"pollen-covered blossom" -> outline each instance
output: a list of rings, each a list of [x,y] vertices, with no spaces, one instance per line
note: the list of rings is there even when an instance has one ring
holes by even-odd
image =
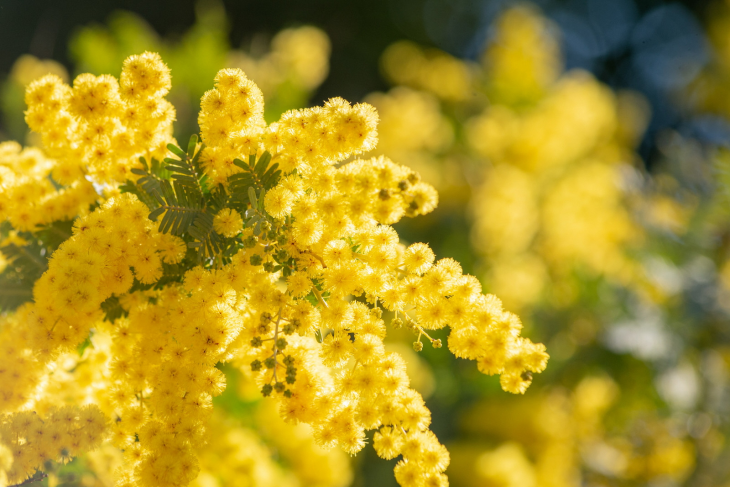
[[[234,210],[225,208],[217,214],[214,220],[214,227],[216,232],[227,237],[234,237],[242,231],[243,227],[243,221],[240,214]]]
[[[405,246],[389,224],[434,210],[437,193],[413,171],[382,156],[343,162],[376,146],[377,113],[372,106],[334,98],[321,107],[287,112],[275,124],[265,124],[261,90],[238,69],[221,70],[200,104],[201,144],[193,137],[187,151],[170,145],[171,156],[160,162],[159,143],[168,140],[160,118],[143,138],[133,118],[119,117],[134,107],[155,105],[169,116],[172,112],[161,98],[169,88],[169,73],[156,55],[147,53],[127,60],[118,89],[114,78],[81,76],[71,89],[50,77],[30,85],[28,120],[43,133],[54,159],[43,160],[53,171],[74,166],[92,181],[109,183],[106,198],[98,195],[92,212],[79,211],[70,236],[53,251],[46,270],[33,287],[33,299],[0,321],[0,411],[27,413],[62,384],[78,393],[63,396],[70,403],[95,403],[110,418],[109,441],[125,452],[117,486],[185,486],[197,477],[212,441],[207,429],[215,397],[226,389],[226,377],[216,365],[229,362],[254,383],[281,418],[304,426],[320,449],[336,447],[352,455],[365,447],[367,430],[375,430],[374,449],[383,458],[400,458],[394,473],[401,486],[445,486],[449,453],[429,429],[431,416],[420,394],[410,387],[403,357],[383,348],[388,326],[407,327],[417,336],[413,348],[422,349],[422,338],[438,349],[443,344],[428,333],[449,326],[448,349],[459,357],[475,360],[483,374],[500,374],[503,389],[521,394],[547,363],[545,347],[520,336],[522,322],[494,296],[482,294],[480,283],[451,258],[439,259],[424,242]],[[72,352],[88,338],[93,352],[84,352],[84,360],[97,365],[62,367],[63,353]],[[67,143],[54,139],[44,117],[68,117]],[[104,142],[120,143],[124,134],[125,147],[91,159],[86,152]],[[96,137],[87,136],[92,126],[116,127]],[[129,174],[129,180],[117,188],[110,183]],[[19,209],[9,206],[11,223]],[[78,378],[63,383],[64,373]]]
[[[55,75],[48,75],[31,83],[26,92],[26,121],[32,130],[42,135],[43,144],[49,155],[57,160],[52,176],[58,183],[67,184],[83,178],[84,174],[90,174],[99,182],[122,182],[130,176],[129,170],[136,165],[139,156],[163,158],[166,152],[166,145],[172,141],[172,123],[176,117],[174,107],[164,98],[171,86],[169,70],[158,54],[148,52],[126,59],[119,81],[111,75],[82,74],[75,79],[71,88]]]

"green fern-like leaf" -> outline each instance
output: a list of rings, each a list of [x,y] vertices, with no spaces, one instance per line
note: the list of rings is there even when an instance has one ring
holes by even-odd
[[[196,151],[198,139],[194,134],[189,141],[187,153],[180,148],[172,144],[168,144],[168,149],[180,159],[167,158],[164,160],[165,164],[165,169],[171,173],[171,178],[180,185],[185,186],[190,193],[200,197],[209,191],[207,184],[207,177],[203,175],[200,167],[199,160],[203,148],[202,144]]]
[[[167,264],[163,263],[163,274],[159,281],[154,285],[154,289],[159,289],[173,282],[182,282],[185,274],[189,267],[183,263],[175,264]]]
[[[155,222],[160,215],[162,215],[159,227],[159,232],[181,236],[190,229],[196,217],[204,212],[205,207],[203,195],[194,190],[190,190],[187,186],[175,181],[171,184],[169,180],[164,180],[160,182],[161,195],[157,195],[158,207],[150,213],[149,218]]]
[[[199,248],[199,256],[208,258],[213,257],[223,251],[224,245],[223,238],[213,230],[213,216],[207,213],[200,213],[195,219],[193,225],[189,230],[189,234],[197,240],[201,244]]]
[[[28,245],[22,246],[11,244],[1,247],[0,251],[7,262],[7,266],[0,277],[0,310],[6,311],[15,309],[24,303],[32,300],[32,291],[34,283],[43,273],[47,267],[47,249],[37,240],[33,238],[31,233],[23,236],[31,241]]]
[[[248,205],[252,203],[249,197],[248,189],[252,188],[258,192],[262,190],[268,190],[275,186],[280,178],[281,172],[278,168],[278,162],[270,166],[271,158],[270,152],[264,152],[257,160],[254,155],[250,155],[248,163],[238,159],[234,160],[234,164],[244,171],[233,175],[228,178],[229,184],[229,197],[228,206],[234,208],[243,213],[246,209]]]
[[[161,202],[160,195],[162,191],[161,185],[163,180],[168,179],[170,175],[169,171],[163,168],[156,159],[152,159],[149,166],[143,156],[139,160],[144,169],[136,168],[131,169],[131,173],[141,176],[136,183],[128,180],[121,187],[121,191],[134,194],[152,210],[160,206]]]
[[[238,159],[233,162],[243,171],[230,177],[226,187],[221,186],[209,187],[207,179],[200,167],[200,157],[203,147],[196,136],[191,136],[186,151],[175,145],[167,145],[172,157],[165,158],[162,165],[153,160],[148,166],[146,160],[141,160],[142,167],[132,171],[141,177],[136,184],[129,182],[124,186],[125,190],[137,194],[150,208],[149,219],[159,222],[159,231],[182,237],[199,262],[214,257],[226,259],[231,251],[235,253],[237,243],[235,239],[224,238],[213,230],[214,216],[225,207],[234,208],[244,215],[252,202],[250,194],[259,195],[262,200],[265,192],[277,183],[281,175],[278,164],[271,164],[271,155],[267,151],[258,158],[252,154],[246,162]],[[258,208],[263,203],[258,201]],[[169,278],[164,276],[161,281]]]
[[[10,244],[0,247],[0,252],[8,263],[0,276],[0,310],[11,310],[32,299],[32,291],[34,283],[46,271],[48,257],[64,242],[72,236],[73,220],[58,220],[33,232],[21,232],[17,234],[28,243],[21,246]],[[5,234],[12,228],[8,223],[0,225],[0,234]]]
[[[101,303],[101,308],[105,315],[104,318],[106,321],[113,322],[117,319],[123,316],[127,316],[127,312],[121,305],[118,296],[111,296]]]
[[[220,187],[212,191],[207,195],[206,201],[206,205],[212,214],[217,214],[221,209],[225,208],[228,203],[229,199],[229,195],[224,188]]]
[[[10,311],[15,309],[24,303],[31,301],[33,297],[32,290],[32,285],[27,285],[12,279],[8,279],[3,276],[0,276],[0,311]]]

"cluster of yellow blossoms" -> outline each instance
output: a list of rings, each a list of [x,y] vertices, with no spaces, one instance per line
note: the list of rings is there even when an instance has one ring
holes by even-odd
[[[260,56],[235,49],[228,53],[226,65],[230,67],[242,69],[250,79],[254,79],[265,94],[274,96],[287,97],[296,96],[300,90],[314,90],[323,82],[329,71],[330,42],[326,33],[314,26],[303,26],[281,30],[271,40],[270,51]],[[277,90],[284,84],[289,85],[287,90]]]
[[[459,60],[447,54],[402,41],[384,52],[383,67],[395,86],[387,93],[375,93],[366,98],[380,113],[378,150],[407,161],[427,179],[438,182],[443,214],[458,222],[467,213],[471,220],[472,246],[482,255],[481,270],[486,289],[500,296],[508,307],[520,310],[526,323],[539,319],[543,325],[551,323],[556,360],[567,361],[579,347],[589,345],[612,319],[604,312],[605,294],[592,295],[596,281],[607,289],[619,285],[655,299],[659,293],[646,276],[640,260],[650,254],[672,262],[672,257],[642,243],[648,232],[640,224],[648,213],[673,214],[678,206],[667,202],[668,212],[646,199],[643,189],[661,184],[661,177],[645,174],[634,150],[649,119],[647,103],[635,93],[613,91],[585,71],[563,72],[555,26],[531,5],[507,8],[496,21],[479,63]],[[692,472],[694,461],[693,440],[679,432],[670,438],[674,420],[659,413],[634,413],[642,419],[627,419],[637,408],[628,390],[603,421],[611,401],[584,412],[580,402],[601,401],[601,381],[588,378],[569,395],[560,387],[579,378],[571,373],[556,380],[548,397],[516,402],[489,399],[464,416],[461,430],[449,445],[452,456],[451,479],[457,485],[546,486],[655,481],[667,477],[681,483]],[[686,154],[676,154],[676,163],[689,160]],[[460,245],[445,237],[442,246]],[[606,477],[594,481],[595,472],[602,472]],[[675,309],[661,312],[677,317]],[[727,28],[716,33],[727,38]],[[724,105],[717,97],[714,108]],[[573,370],[569,361],[562,370]]]
[[[33,288],[34,301],[0,318],[1,411],[26,411],[44,397],[49,368],[93,333],[108,333],[108,374],[95,378],[106,383],[74,401],[97,404],[110,420],[110,441],[125,453],[117,485],[186,486],[199,475],[199,453],[211,439],[206,432],[214,397],[225,391],[227,378],[216,365],[232,362],[278,404],[279,414],[288,421],[308,424],[318,445],[356,453],[366,445],[366,430],[380,429],[374,436],[374,448],[382,458],[403,457],[395,468],[396,479],[404,486],[445,486],[449,454],[429,430],[430,413],[420,395],[410,387],[402,357],[384,351],[385,313],[392,317],[392,326],[410,328],[418,337],[413,346],[420,351],[424,336],[437,348],[442,344],[428,332],[449,326],[448,347],[456,356],[476,360],[482,373],[500,374],[503,389],[522,394],[535,374],[546,368],[545,347],[520,337],[521,323],[495,296],[482,294],[479,282],[451,259],[436,260],[432,250],[422,242],[405,247],[389,223],[432,211],[437,201],[436,191],[415,173],[382,157],[345,163],[346,159],[375,147],[377,114],[371,106],[332,99],[322,107],[287,112],[274,125],[264,123],[262,92],[238,69],[221,70],[202,100],[199,120],[203,144],[193,139],[187,153],[171,145],[170,150],[181,159],[159,161],[170,138],[171,107],[163,98],[170,85],[169,71],[158,55],[146,52],[126,60],[119,86],[113,77],[81,75],[71,89],[54,76],[43,77],[28,87],[28,123],[39,133],[53,158],[51,176],[62,185],[90,179],[103,191],[90,213],[79,211],[71,235],[51,254],[46,271]],[[12,482],[24,479],[14,472]]]
[[[638,158],[633,150],[649,118],[644,100],[630,92],[615,93],[582,70],[562,73],[559,46],[551,25],[533,6],[525,5],[505,10],[496,23],[493,38],[478,64],[403,42],[390,47],[383,56],[384,69],[398,85],[386,94],[373,94],[367,99],[381,112],[381,150],[407,157],[420,172],[441,183],[442,200],[450,206],[468,205],[473,219],[472,244],[484,257],[484,282],[510,306],[521,310],[544,299],[553,302],[572,303],[579,292],[570,277],[575,270],[624,284],[640,282],[641,269],[624,251],[640,242],[643,234],[627,209],[630,167]],[[441,84],[428,83],[429,76],[408,77],[408,73],[436,73]],[[463,97],[452,97],[451,92],[463,93]]]
[[[691,475],[697,453],[689,439],[673,431],[677,427],[671,422],[663,421],[656,412],[644,411],[636,420],[636,428],[629,434],[612,432],[611,409],[621,398],[621,389],[607,376],[589,376],[584,378],[570,391],[556,388],[515,401],[510,398],[481,400],[468,408],[460,419],[460,429],[469,434],[471,439],[458,440],[449,445],[453,455],[452,483],[467,486],[498,485],[508,487],[556,487],[575,486],[590,482],[606,482],[607,476],[616,485],[645,485],[657,478],[670,479],[679,485]],[[483,445],[494,438],[501,442],[497,448],[485,449]],[[480,438],[485,443],[473,441]]]
[[[187,31],[163,37],[142,17],[132,11],[116,11],[111,14],[105,25],[94,23],[80,28],[69,41],[69,57],[74,61],[77,72],[104,73],[116,74],[123,61],[130,55],[144,51],[159,52],[169,67],[175,82],[169,96],[177,110],[176,132],[195,130],[195,120],[201,95],[210,88],[210,81],[221,68],[240,68],[259,86],[266,97],[267,120],[275,120],[287,109],[305,106],[312,93],[325,79],[329,71],[330,42],[326,33],[316,27],[305,25],[283,29],[271,37],[263,32],[253,33],[251,42],[239,47],[232,46],[229,41],[231,24],[222,3],[205,1],[196,3],[195,22]],[[14,69],[15,83],[19,82],[20,69]],[[31,63],[26,62],[24,66],[26,73]]]
[[[175,108],[164,98],[172,85],[168,69],[161,69],[152,53],[127,59],[119,81],[111,75],[94,76],[90,74],[78,75],[71,88],[55,75],[46,76],[32,83],[26,93],[26,121],[32,130],[41,134],[43,145],[48,155],[57,161],[52,175],[55,181],[65,185],[89,175],[98,183],[124,181],[140,156],[162,158],[166,153],[166,145],[172,141],[172,123],[175,118]]]
[[[342,451],[335,449],[326,450],[315,444],[311,434],[311,428],[304,424],[287,424],[279,416],[277,410],[266,401],[262,401],[253,416],[258,426],[258,439],[255,431],[241,426],[220,414],[214,414],[208,426],[210,437],[214,438],[200,454],[201,473],[191,485],[197,487],[216,485],[215,479],[222,479],[219,485],[249,485],[253,487],[288,487],[311,486],[348,487],[354,479],[350,470],[348,456]],[[290,468],[288,472],[272,458],[272,446],[280,459]]]
[[[0,465],[4,473],[11,482],[24,479],[43,467],[46,462],[68,459],[97,446],[103,438],[106,428],[106,419],[97,405],[89,405],[82,408],[67,406],[52,409],[43,419],[33,411],[24,411],[0,417],[0,444],[9,449],[8,465]]]
[[[636,278],[638,267],[625,256],[625,248],[639,240],[641,232],[625,207],[625,191],[622,176],[636,157],[631,150],[642,127],[630,128],[626,123],[641,123],[640,100],[629,94],[615,94],[587,73],[576,71],[559,76],[556,41],[549,36],[547,22],[530,9],[515,9],[506,13],[498,22],[496,45],[485,52],[485,62],[493,79],[495,102],[466,125],[469,143],[478,154],[493,164],[475,195],[473,203],[476,219],[473,231],[474,241],[482,251],[492,258],[491,281],[515,303],[530,303],[538,300],[550,279],[558,280],[567,274],[564,263],[570,263],[579,269],[627,283]],[[529,82],[517,83],[521,72]],[[562,301],[571,301],[568,291]]]
[[[47,225],[55,221],[71,219],[77,215],[85,213],[98,197],[91,182],[84,179],[75,180],[60,190],[56,188],[49,177],[55,166],[55,161],[47,158],[41,150],[34,148],[23,149],[17,142],[0,142],[0,179],[3,185],[3,190],[0,194],[0,219],[9,221],[17,231],[30,231],[40,226]]]

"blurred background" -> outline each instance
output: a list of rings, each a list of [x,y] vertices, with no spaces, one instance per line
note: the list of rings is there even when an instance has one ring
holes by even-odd
[[[374,104],[381,115],[379,153],[416,169],[440,191],[440,207],[430,215],[396,225],[405,242],[430,241],[438,257],[453,257],[523,319],[526,337],[546,343],[552,361],[523,397],[502,393],[496,380],[482,375],[470,364],[428,347],[417,356],[409,347],[414,338],[393,332],[390,346],[407,356],[412,385],[424,395],[433,414],[432,429],[453,454],[448,474],[454,486],[536,487],[549,486],[730,486],[730,150],[730,1],[599,0],[518,2],[501,0],[250,1],[102,2],[80,1],[0,0],[0,139],[38,144],[22,120],[24,84],[51,71],[71,80],[81,72],[119,74],[124,57],[146,50],[159,51],[173,71],[173,89],[169,98],[177,108],[176,136],[185,141],[196,128],[198,101],[220,67],[240,67],[263,89],[269,123],[287,109],[319,104],[333,95]],[[392,463],[377,459],[370,448],[353,458],[316,451],[305,431],[288,429],[260,406],[236,370],[229,370],[229,390],[218,400],[224,414],[213,426],[219,440],[205,453],[199,485],[393,486]],[[108,485],[97,459],[73,469],[96,472],[86,482]],[[268,453],[271,465],[254,461]]]

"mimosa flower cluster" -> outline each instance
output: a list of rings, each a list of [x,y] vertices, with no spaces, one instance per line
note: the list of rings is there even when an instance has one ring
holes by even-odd
[[[381,114],[381,144],[378,150],[405,157],[423,174],[439,182],[450,204],[465,204],[469,195],[473,246],[484,258],[484,281],[510,306],[522,310],[542,301],[570,303],[576,300],[580,284],[568,283],[575,270],[641,289],[647,288],[636,260],[627,255],[627,249],[636,248],[645,236],[630,208],[633,187],[627,178],[639,156],[634,151],[649,118],[645,100],[633,92],[614,92],[583,70],[562,71],[559,43],[548,20],[533,6],[525,5],[506,9],[494,24],[493,35],[478,64],[406,42],[396,43],[384,52],[383,64],[389,77],[399,84],[390,91],[368,96]],[[453,90],[472,95],[456,99],[448,93]],[[434,73],[438,83],[428,83],[429,76],[409,73]]]
[[[468,484],[472,478],[485,485],[524,486],[557,486],[580,485],[579,479],[597,475],[616,483],[643,485],[658,477],[671,479],[681,485],[695,467],[696,449],[685,435],[672,433],[672,423],[663,420],[658,412],[643,412],[632,419],[629,436],[623,430],[618,434],[610,423],[611,407],[621,400],[622,390],[606,375],[584,377],[570,393],[558,389],[513,401],[511,397],[479,401],[465,411],[459,422],[461,428],[469,431],[473,437],[453,442],[454,448],[462,451],[461,457],[454,454],[452,482]],[[506,438],[499,446],[485,449],[488,440],[495,437]],[[582,462],[602,461],[600,470],[582,467]],[[530,442],[522,442],[521,438],[531,438]]]
[[[98,196],[90,181],[83,179],[78,179],[61,189],[55,188],[49,176],[55,165],[55,161],[49,159],[38,148],[24,148],[15,142],[0,143],[0,180],[4,188],[0,195],[0,218],[10,222],[14,229],[21,231],[30,231],[58,220],[67,220],[87,211],[89,206],[95,202]]]
[[[588,73],[576,70],[560,74],[558,42],[550,32],[549,22],[535,9],[522,7],[509,10],[498,20],[495,44],[485,52],[484,62],[490,75],[495,102],[466,124],[468,141],[475,152],[493,164],[473,200],[475,219],[472,236],[476,246],[492,261],[490,281],[514,306],[535,303],[551,292],[549,285],[576,269],[626,285],[642,287],[641,269],[635,260],[628,256],[627,250],[641,241],[643,232],[630,212],[626,178],[638,156],[633,152],[647,121],[643,99],[629,92],[615,93]],[[580,291],[564,286],[553,297],[569,304]]]
[[[24,411],[0,417],[0,444],[5,446],[9,451],[7,466],[1,464],[9,481],[13,483],[24,479],[42,467],[45,462],[67,460],[98,445],[103,438],[106,428],[106,419],[96,404],[81,408],[70,406],[55,408],[42,418],[33,411]]]
[[[5,353],[0,355],[1,411],[26,411],[45,394],[48,370],[67,352],[72,352],[98,329],[109,335],[107,372],[95,378],[107,386],[85,396],[109,418],[111,442],[124,451],[124,463],[118,475],[118,486],[186,486],[200,471],[199,454],[207,443],[218,441],[206,432],[214,398],[226,389],[226,378],[218,364],[229,362],[252,379],[288,422],[308,424],[318,445],[355,454],[366,445],[366,431],[375,429],[374,448],[383,459],[402,457],[395,467],[396,478],[402,486],[443,486],[450,455],[429,429],[431,415],[419,393],[410,388],[403,358],[383,348],[388,326],[412,329],[417,352],[426,343],[443,346],[430,332],[449,326],[448,349],[457,356],[473,360],[484,374],[500,374],[503,389],[522,394],[548,361],[545,347],[520,336],[521,323],[495,296],[483,294],[477,278],[463,274],[460,264],[449,258],[439,260],[425,243],[404,246],[390,224],[434,210],[438,194],[414,172],[385,158],[350,159],[376,147],[378,114],[372,106],[334,98],[321,107],[286,112],[277,123],[267,125],[263,118],[264,102],[259,88],[238,69],[222,69],[200,103],[201,142],[194,137],[185,151],[169,143],[173,109],[163,98],[171,86],[168,69],[157,54],[146,53],[128,58],[119,83],[110,76],[80,75],[70,88],[52,75],[32,83],[28,90],[28,123],[41,134],[52,158],[47,163],[55,180],[64,185],[93,180],[102,190],[89,213],[79,210],[70,235],[51,255],[48,268],[33,288],[33,300],[3,318],[0,334]],[[18,206],[8,206],[7,217],[12,223]]]
[[[58,183],[67,184],[89,174],[98,182],[124,181],[140,156],[162,158],[166,152],[166,145],[172,141],[172,123],[175,118],[175,109],[164,97],[172,86],[169,70],[160,66],[155,55],[147,53],[127,59],[119,81],[111,75],[96,76],[88,74],[77,76],[71,88],[55,75],[46,76],[32,83],[26,91],[26,121],[32,130],[41,134],[44,147],[49,155],[57,160],[52,176]]]
[[[353,479],[347,454],[337,449],[325,450],[314,443],[309,426],[302,424],[287,424],[280,418],[277,410],[267,401],[262,401],[253,416],[259,426],[258,435],[250,429],[242,427],[220,413],[214,414],[208,426],[210,436],[217,439],[210,442],[200,454],[201,473],[192,485],[202,487],[218,481],[218,485],[248,485],[258,487],[282,487],[315,486],[346,487],[351,485]],[[278,457],[287,465],[287,470],[273,458],[270,448],[274,448]]]
[[[689,243],[716,238],[727,219],[727,203],[698,204],[705,196],[694,195],[689,173],[680,169],[689,160],[702,161],[700,145],[673,133],[657,144],[668,160],[652,161],[648,173],[635,150],[649,120],[648,103],[637,93],[613,90],[582,70],[563,71],[556,27],[537,7],[527,4],[506,8],[495,21],[479,61],[459,60],[446,53],[402,41],[386,49],[381,62],[395,86],[387,92],[367,96],[380,114],[378,151],[408,162],[428,180],[435,181],[456,228],[469,216],[474,249],[483,255],[483,282],[511,308],[517,308],[526,323],[539,321],[563,356],[566,372],[579,362],[583,381],[566,396],[564,378],[553,377],[552,393],[517,401],[489,399],[464,415],[463,396],[454,399],[453,411],[459,411],[459,430],[451,440],[452,464],[448,469],[454,485],[555,486],[588,484],[649,483],[663,477],[680,484],[695,474],[714,471],[713,461],[695,463],[703,447],[689,428],[680,428],[670,440],[665,433],[673,428],[673,413],[658,412],[650,418],[633,403],[650,395],[674,401],[660,378],[679,371],[678,363],[694,372],[700,390],[712,390],[723,380],[705,375],[695,358],[698,349],[686,339],[687,316],[703,322],[707,308],[678,303],[695,292],[673,288],[653,268],[659,260],[679,276],[693,258]],[[663,356],[661,366],[633,348],[633,327],[622,350],[604,340],[618,321],[636,319],[637,308],[651,311],[667,336],[684,329],[681,347]],[[619,360],[629,349],[652,370],[643,386],[622,379],[633,361],[606,368],[606,357]],[[717,36],[727,39],[728,7],[723,6],[724,16],[716,15]],[[724,163],[711,172],[719,187],[727,186],[728,166]],[[595,369],[604,369],[621,385],[609,387],[593,376]],[[605,390],[621,388],[621,399],[610,412]],[[727,103],[712,89],[709,94],[713,111],[726,109]],[[614,301],[643,303],[614,314]],[[727,85],[722,69],[709,68],[719,87]],[[704,438],[721,433],[719,423],[714,423]],[[703,243],[697,254],[712,256],[708,246]],[[730,283],[730,265],[725,265],[723,280]],[[692,406],[706,412],[704,398]],[[726,262],[727,258],[714,256],[712,262]],[[445,237],[443,245],[459,245]],[[587,355],[595,366],[585,367]]]

